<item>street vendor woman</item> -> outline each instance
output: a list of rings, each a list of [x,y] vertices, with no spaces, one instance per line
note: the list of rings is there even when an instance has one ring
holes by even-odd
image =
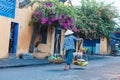
[[[73,53],[75,50],[75,40],[78,41],[82,40],[82,38],[78,38],[73,35],[74,33],[74,32],[68,29],[65,33],[64,36],[65,34],[64,43],[62,49],[63,53],[65,49],[66,51],[66,55],[65,53],[66,59],[66,64],[64,70],[69,70],[70,68],[70,66],[73,60]]]

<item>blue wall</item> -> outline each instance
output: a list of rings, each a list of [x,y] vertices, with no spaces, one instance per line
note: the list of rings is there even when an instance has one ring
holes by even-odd
[[[83,47],[88,48],[87,54],[88,53],[89,54],[93,54],[91,53],[95,54],[95,50],[97,42],[98,43],[100,43],[100,39],[95,39],[89,40],[91,39],[85,39],[83,45]],[[92,51],[93,51],[93,52],[92,53]]]

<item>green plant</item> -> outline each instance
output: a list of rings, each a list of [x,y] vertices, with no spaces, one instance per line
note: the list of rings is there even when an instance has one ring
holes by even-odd
[[[37,24],[38,25],[41,27],[43,27],[45,25],[49,26],[53,26],[57,27],[55,26],[59,25],[65,29],[70,29],[68,28],[72,29],[72,30],[77,32],[77,28],[76,28],[74,23],[74,19],[76,16],[76,9],[72,6],[66,6],[61,2],[60,2],[57,0],[51,0],[53,1],[49,0],[45,0],[44,2],[39,2],[39,5],[33,13],[31,23],[35,25]]]
[[[99,38],[104,36],[109,37],[109,36],[114,30],[116,24],[114,20],[113,19],[113,18],[117,18],[119,17],[118,14],[116,7],[114,7],[112,3],[106,4],[103,2],[98,2],[95,0],[81,0],[81,6],[77,7],[78,15],[77,19],[76,20],[76,25],[78,29],[79,27],[79,32],[80,36],[83,35],[83,37],[88,38]]]

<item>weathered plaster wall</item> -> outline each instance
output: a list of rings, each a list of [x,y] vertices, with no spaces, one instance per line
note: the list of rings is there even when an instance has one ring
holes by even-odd
[[[107,38],[106,37],[102,37],[100,40],[100,54],[107,54]]]
[[[9,39],[11,24],[11,22],[15,22],[19,24],[18,39],[18,44],[17,53],[26,52],[28,52],[30,42],[33,29],[31,28],[34,28],[29,26],[29,21],[31,20],[31,16],[33,11],[31,8],[31,7],[20,9],[18,7],[19,3],[18,5],[18,1],[17,0],[15,18],[16,19],[12,19],[7,17],[0,16],[0,24],[1,22],[0,27],[0,38],[1,36],[0,41],[0,58],[7,58],[9,55],[8,51],[9,45]]]
[[[49,53],[51,50],[51,42],[52,36],[51,38],[52,28],[50,27],[48,27],[47,32],[47,43],[46,44],[42,44],[42,43],[38,45],[38,49],[43,53]],[[36,37],[35,44],[38,40],[39,42],[39,37],[38,39],[39,35],[38,33]]]
[[[30,28],[29,23],[31,18],[32,10],[31,12],[31,7],[28,8],[18,9],[17,9],[16,13],[16,17],[14,21],[16,22],[16,20],[19,24],[19,31],[18,44],[18,48],[17,53],[26,52],[28,52],[29,48],[29,46],[30,42],[33,29],[32,25]]]
[[[0,16],[0,24],[1,22],[0,27],[0,58],[7,58],[8,57],[8,53],[7,55],[8,52],[9,40],[10,24],[10,19],[2,16]]]

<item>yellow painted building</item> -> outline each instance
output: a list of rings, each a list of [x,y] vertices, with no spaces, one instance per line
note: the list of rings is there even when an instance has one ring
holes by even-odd
[[[14,25],[17,25],[18,29],[17,49],[16,53],[18,53],[22,51],[27,52],[28,52],[30,42],[32,31],[32,27],[29,27],[28,25],[31,17],[32,11],[31,7],[20,9],[19,8],[19,3],[17,0],[16,4],[17,2],[16,7],[15,17],[14,19],[2,16],[0,16],[0,24],[1,22],[0,27],[0,37],[1,35],[0,42],[0,58],[7,58],[9,55],[9,51],[10,53],[9,48],[10,36],[10,32],[12,28],[12,24],[15,28],[16,26]]]
[[[12,19],[8,17],[0,16],[0,23],[3,23],[1,24],[0,25],[0,37],[1,35],[0,42],[0,58],[8,58],[11,53],[17,55],[21,53],[29,53],[29,49],[32,35],[33,31],[33,27],[31,26],[29,26],[29,21],[30,23],[32,13],[36,7],[37,5],[38,4],[34,4],[31,8],[31,6],[23,8],[19,8],[19,1],[17,0],[16,4],[16,8],[15,17],[16,18]],[[55,33],[55,29],[49,27],[47,30],[47,40],[46,44],[40,44],[38,47],[38,48],[42,53],[47,55],[49,54],[53,54],[54,52],[54,42],[55,38],[54,37]],[[10,37],[12,29],[14,29],[14,33],[15,31],[15,27],[18,27],[18,34],[13,34],[14,39],[15,37],[14,35],[17,35],[15,36],[17,37],[16,44],[18,45],[9,46],[11,43],[10,44],[11,39],[10,41],[11,35]],[[13,51],[13,48],[16,47],[16,50]],[[38,37],[34,40],[37,41]],[[63,42],[63,39],[61,39],[61,42]],[[62,33],[64,31],[63,29]],[[14,42],[12,43],[13,45],[14,43]],[[37,55],[39,56],[38,53]]]
[[[30,23],[32,13],[36,7],[37,5],[38,4],[34,4],[31,8],[31,6],[22,8],[19,8],[19,1],[17,0],[16,3],[15,18],[13,19],[8,17],[0,16],[0,24],[1,22],[0,27],[0,59],[4,58],[8,58],[11,52],[12,53],[16,55],[20,54],[21,53],[29,53],[29,49],[32,35],[33,31],[33,27],[31,26],[29,26],[29,21]],[[38,47],[38,48],[42,53],[47,55],[50,54],[54,54],[54,48],[55,44],[54,46],[55,36],[55,28],[53,28],[49,27],[47,30],[47,40],[46,44],[40,44]],[[106,40],[101,40],[100,49],[100,53],[105,54],[107,53],[107,44]],[[10,41],[11,35],[10,37],[12,29],[15,31],[15,30],[17,26],[18,33],[16,34],[13,35],[16,40],[15,43],[17,44],[13,46],[8,46],[12,43],[10,43],[11,39]],[[65,30],[62,30],[61,32],[60,49],[60,53],[61,53],[64,36],[63,33],[64,35]],[[15,48],[14,53],[9,50],[13,50],[14,47]],[[38,38],[37,37],[35,41],[37,41]],[[15,37],[14,35],[15,35],[17,36]],[[14,43],[13,41],[12,45]],[[39,56],[38,54],[37,56]]]

